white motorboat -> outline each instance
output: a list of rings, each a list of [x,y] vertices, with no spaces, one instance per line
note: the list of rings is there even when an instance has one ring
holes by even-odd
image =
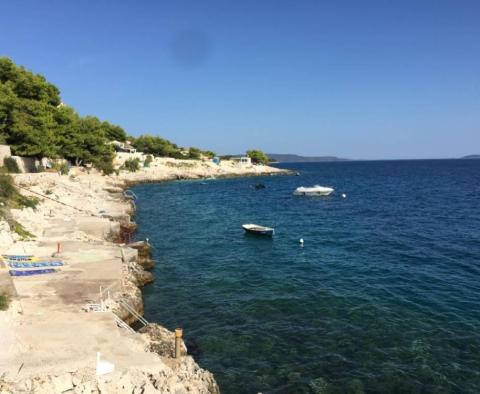
[[[321,186],[320,185],[316,185],[312,187],[299,187],[295,190],[293,194],[295,195],[306,196],[327,196],[331,194],[334,190],[333,188]]]
[[[252,234],[260,235],[273,236],[274,234],[274,229],[269,227],[262,226],[254,224],[243,224],[242,226],[245,231]]]

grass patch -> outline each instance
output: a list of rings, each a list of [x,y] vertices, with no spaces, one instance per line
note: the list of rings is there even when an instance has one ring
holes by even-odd
[[[8,294],[0,293],[0,311],[2,311],[7,310],[11,301],[11,299],[9,295]]]
[[[0,174],[0,200],[1,206],[12,208],[24,208],[26,207],[35,208],[38,203],[38,198],[27,197],[20,194],[14,184],[13,179],[11,176],[4,174]]]
[[[29,232],[19,223],[13,220],[14,221],[9,222],[9,223],[11,230],[18,234],[21,238],[23,240],[34,238],[35,238],[35,236]]]
[[[30,207],[34,209],[38,203],[38,199],[24,196],[20,194],[14,184],[13,179],[11,176],[4,174],[0,174],[0,219],[6,220],[11,230],[20,236],[22,240],[33,238],[35,237],[29,232],[19,223],[13,220],[10,210],[12,208],[18,209]]]

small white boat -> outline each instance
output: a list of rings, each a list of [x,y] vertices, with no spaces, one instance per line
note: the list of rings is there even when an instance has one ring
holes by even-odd
[[[260,235],[274,236],[274,229],[269,227],[262,226],[254,224],[243,224],[242,226],[245,231],[249,233]]]
[[[316,185],[312,187],[299,187],[295,190],[293,194],[295,195],[310,196],[327,196],[331,194],[334,190],[333,188],[321,186],[320,185]]]

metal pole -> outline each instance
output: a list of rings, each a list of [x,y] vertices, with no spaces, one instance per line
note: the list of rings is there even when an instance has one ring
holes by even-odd
[[[183,331],[181,328],[177,328],[176,330],[175,328],[175,358],[179,358],[181,357],[182,341]]]

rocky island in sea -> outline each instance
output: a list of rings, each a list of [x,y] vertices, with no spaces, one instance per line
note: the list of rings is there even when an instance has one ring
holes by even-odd
[[[0,61],[0,112],[5,114],[0,127],[0,327],[0,392],[5,393],[31,392],[40,393],[164,393],[218,393],[219,389],[213,375],[196,364],[181,340],[178,353],[175,348],[175,334],[158,324],[143,320],[143,302],[140,288],[155,279],[149,271],[155,264],[149,257],[149,242],[132,242],[136,224],[131,220],[135,209],[135,196],[124,192],[127,185],[144,182],[286,173],[256,161],[255,153],[241,160],[221,160],[212,153],[193,148],[183,149],[161,138],[148,136],[127,139],[123,129],[92,117],[81,117],[61,102],[58,90],[41,76],[29,72],[3,57]]]

